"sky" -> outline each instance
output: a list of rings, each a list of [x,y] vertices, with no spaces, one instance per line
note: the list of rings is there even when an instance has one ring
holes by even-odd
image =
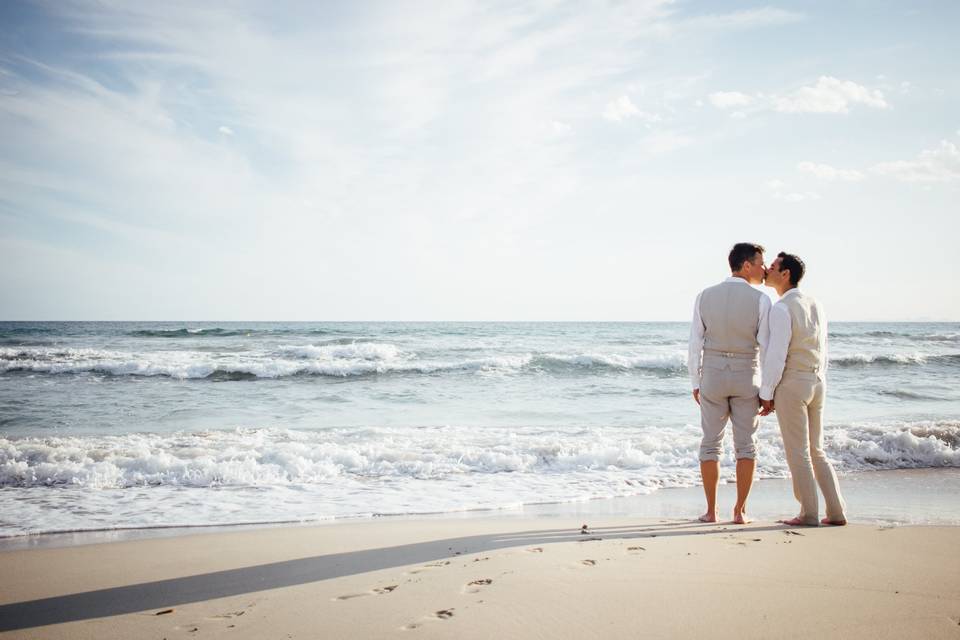
[[[696,293],[728,276],[727,251],[738,240],[764,244],[769,262],[782,249],[802,256],[809,269],[801,287],[819,299],[832,320],[959,320],[960,226],[960,2],[721,2],[614,1],[160,2],[6,0],[0,11],[0,320],[689,320]]]

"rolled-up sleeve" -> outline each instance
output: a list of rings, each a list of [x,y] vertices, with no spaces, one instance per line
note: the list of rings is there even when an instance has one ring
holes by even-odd
[[[701,377],[702,358],[704,341],[705,329],[700,312],[700,305],[701,293],[697,297],[695,302],[688,347],[688,371],[693,389],[699,389]]]

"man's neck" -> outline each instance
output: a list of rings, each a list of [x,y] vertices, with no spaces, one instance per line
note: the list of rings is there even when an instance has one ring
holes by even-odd
[[[743,274],[739,272],[732,272],[731,277],[739,278],[744,280],[745,281],[749,284],[749,280],[746,275]]]
[[[778,293],[781,298],[788,292],[797,288],[797,286],[795,285],[788,285],[784,288],[777,288]]]

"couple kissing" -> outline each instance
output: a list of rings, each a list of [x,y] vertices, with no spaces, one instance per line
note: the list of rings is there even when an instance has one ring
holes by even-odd
[[[781,252],[769,267],[765,267],[763,246],[751,243],[736,243],[727,255],[731,275],[720,283],[703,290],[696,298],[689,342],[688,366],[695,401],[699,404],[703,434],[699,457],[707,508],[699,521],[717,522],[717,495],[722,442],[727,422],[731,422],[736,463],[737,496],[733,511],[733,523],[747,524],[746,506],[754,475],[759,417],[776,413],[795,496],[801,507],[797,516],[779,521],[792,526],[846,525],[845,508],[834,469],[824,453],[822,424],[827,362],[827,321],[820,304],[798,287],[807,267],[797,255]],[[780,298],[775,304],[758,286],[762,284],[775,289]],[[818,485],[825,504],[825,518],[820,521]]]

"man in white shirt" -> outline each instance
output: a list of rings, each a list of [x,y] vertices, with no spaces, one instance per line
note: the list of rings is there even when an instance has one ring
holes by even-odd
[[[750,243],[738,243],[729,251],[728,260],[732,275],[722,282],[702,291],[696,299],[689,343],[688,366],[695,400],[700,406],[703,435],[699,455],[701,473],[708,510],[698,519],[703,522],[717,522],[716,502],[719,479],[719,460],[726,423],[729,419],[732,425],[736,461],[737,499],[733,512],[735,524],[746,524],[746,502],[754,476],[759,402],[758,394],[760,379],[758,368],[766,348],[768,332],[767,315],[771,305],[769,297],[753,286],[762,284],[765,274],[762,246]]]
[[[795,497],[801,503],[799,516],[780,522],[794,526],[819,526],[817,484],[823,493],[827,516],[821,524],[840,526],[846,524],[843,502],[834,470],[823,450],[822,418],[825,394],[825,377],[827,366],[827,322],[821,306],[815,299],[796,288],[805,271],[804,261],[794,255],[781,252],[768,270],[766,285],[776,289],[781,298],[771,309],[769,319],[769,344],[763,362],[763,375],[760,393],[763,416],[775,410],[783,439],[785,455],[791,472]]]

